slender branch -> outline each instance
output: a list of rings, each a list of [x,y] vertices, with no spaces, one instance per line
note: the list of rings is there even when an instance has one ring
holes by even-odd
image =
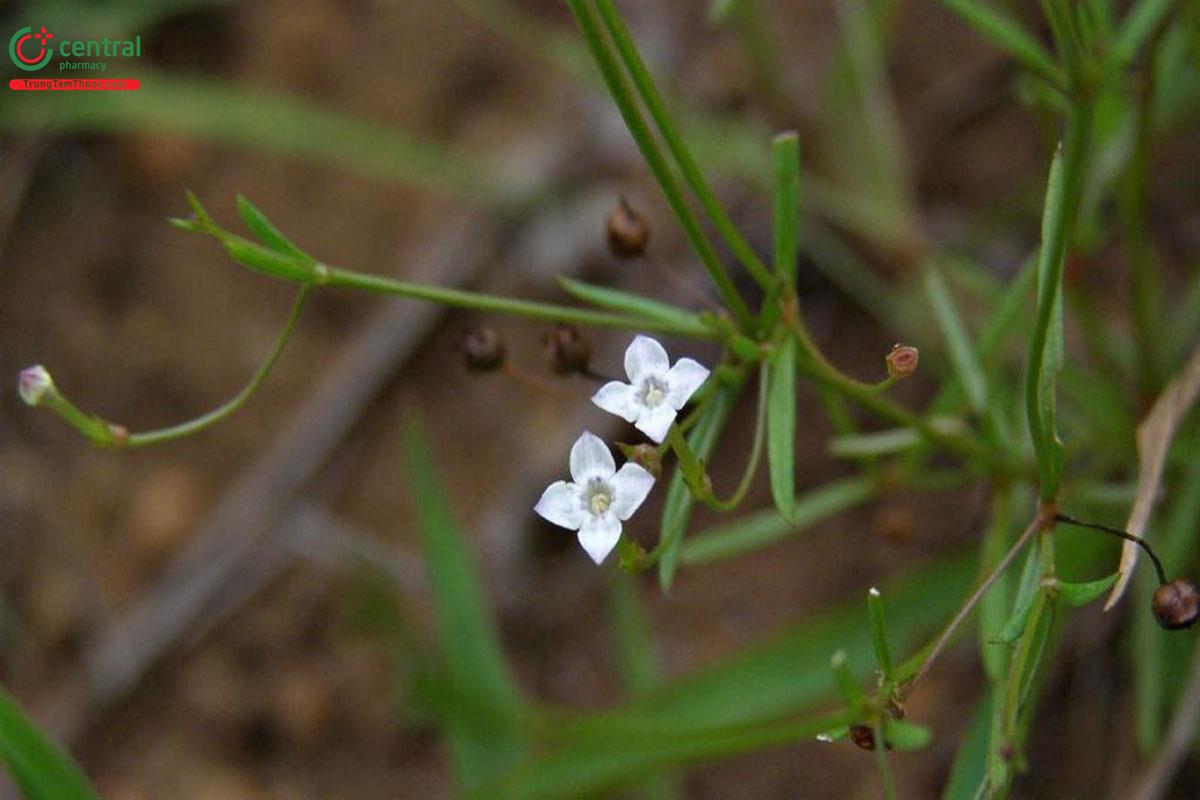
[[[908,684],[910,690],[928,671],[933,663],[940,655],[955,632],[968,617],[978,603],[994,583],[1003,573],[1031,538],[1039,531],[1045,529],[1048,521],[1040,513],[1030,523],[988,576],[975,590],[935,641],[917,672]]]

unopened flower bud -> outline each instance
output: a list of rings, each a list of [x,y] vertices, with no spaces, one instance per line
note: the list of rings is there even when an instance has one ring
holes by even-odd
[[[505,356],[505,348],[503,340],[495,329],[485,327],[468,329],[458,343],[458,349],[468,370],[475,372],[487,372],[495,370],[503,364]]]
[[[18,391],[23,401],[30,406],[38,406],[47,392],[53,389],[54,384],[48,371],[42,365],[36,365],[25,369],[20,372],[18,382]]]
[[[546,333],[543,340],[552,371],[559,374],[589,373],[592,350],[589,342],[575,326],[567,324],[557,324],[553,330]]]
[[[1152,608],[1155,617],[1160,626],[1168,630],[1176,630],[1188,628],[1195,623],[1200,613],[1200,595],[1195,584],[1184,578],[1178,578],[1171,582],[1160,585],[1153,595]]]
[[[911,376],[917,369],[919,361],[919,351],[916,347],[897,343],[885,358],[888,377],[894,379],[902,379]]]
[[[607,234],[610,251],[615,257],[624,259],[639,256],[645,252],[649,237],[649,227],[645,219],[621,197],[617,207],[612,210],[606,220]]]
[[[646,469],[656,479],[661,478],[662,472],[662,462],[658,447],[644,443],[632,447],[630,453],[630,460]]]

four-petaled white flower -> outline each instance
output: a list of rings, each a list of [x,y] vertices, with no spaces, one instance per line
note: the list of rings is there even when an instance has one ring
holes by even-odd
[[[591,399],[597,406],[632,423],[655,442],[662,443],[677,415],[694,392],[702,385],[709,375],[709,369],[689,358],[680,358],[672,368],[667,352],[657,340],[638,334],[627,349],[625,355],[625,369],[630,382],[611,381],[602,387]]]
[[[535,507],[536,513],[554,524],[570,530],[577,530],[579,542],[594,561],[599,565],[615,546],[621,534],[622,526],[644,501],[654,483],[653,475],[639,465],[627,461],[618,471],[606,443],[593,434],[585,431],[574,444],[570,453],[570,471],[573,481],[556,481],[547,488]]]

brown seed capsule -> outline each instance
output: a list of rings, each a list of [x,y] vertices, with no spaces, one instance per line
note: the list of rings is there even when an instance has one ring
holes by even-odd
[[[1184,578],[1178,578],[1171,582],[1160,585],[1153,595],[1152,608],[1155,617],[1160,626],[1168,630],[1176,630],[1188,628],[1200,617],[1200,593],[1195,584]]]
[[[592,351],[589,343],[575,326],[566,324],[558,324],[553,330],[546,333],[543,340],[551,368],[556,374],[588,373]]]
[[[876,746],[874,732],[872,728],[864,725],[854,725],[850,727],[850,737],[854,744],[865,750],[874,750]]]
[[[495,370],[503,364],[505,355],[505,345],[498,332],[491,328],[469,328],[458,343],[458,349],[468,370],[475,372],[487,372]]]
[[[916,347],[897,343],[885,358],[888,377],[894,379],[901,379],[909,377],[916,371],[919,361],[919,351]]]
[[[642,255],[646,249],[650,233],[648,224],[642,216],[621,196],[617,207],[612,210],[606,219],[607,235],[610,252],[618,258],[626,259]]]

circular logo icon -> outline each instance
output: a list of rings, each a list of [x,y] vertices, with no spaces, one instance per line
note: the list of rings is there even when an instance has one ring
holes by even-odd
[[[16,31],[10,41],[10,58],[17,67],[27,71],[36,71],[46,66],[52,58],[53,48],[49,43],[50,39],[55,38],[53,34],[47,32],[44,25],[38,33],[33,33],[32,28],[27,26]]]

